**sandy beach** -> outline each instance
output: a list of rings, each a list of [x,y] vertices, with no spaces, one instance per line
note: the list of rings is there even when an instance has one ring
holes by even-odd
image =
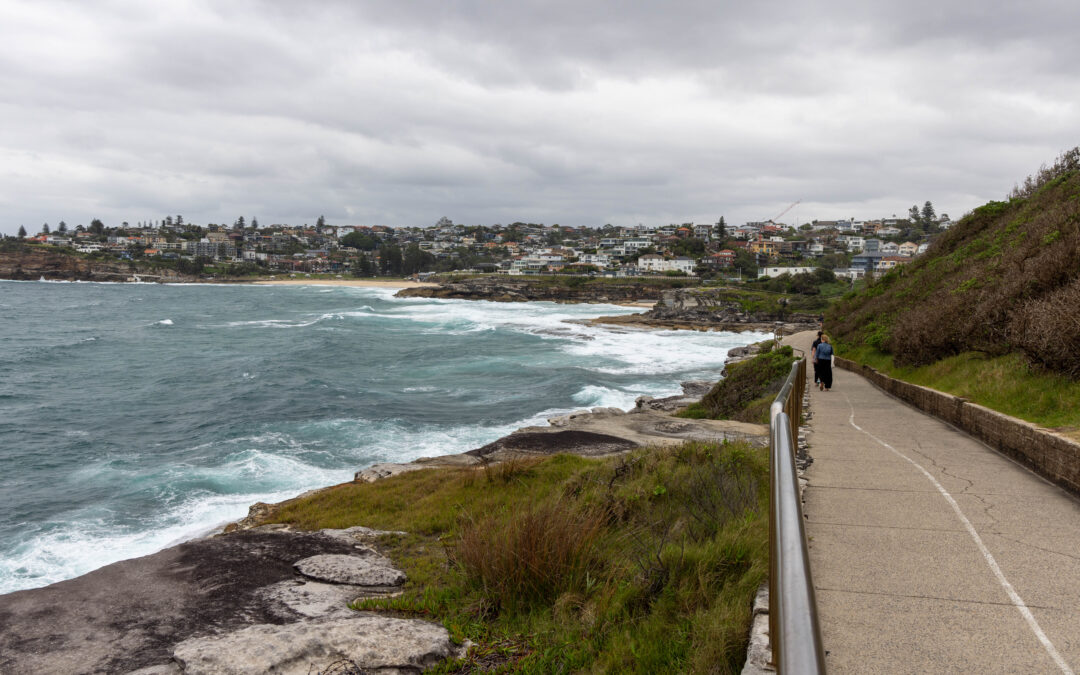
[[[307,285],[340,286],[381,288],[407,288],[430,287],[439,286],[435,283],[411,281],[413,280],[397,280],[347,278],[335,279],[301,278],[297,277],[255,281],[255,285]]]

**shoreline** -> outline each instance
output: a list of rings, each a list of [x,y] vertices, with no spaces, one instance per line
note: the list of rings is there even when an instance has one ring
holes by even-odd
[[[248,281],[247,285],[319,286],[339,286],[381,288],[432,287],[440,284],[402,280],[362,279],[294,279]],[[231,527],[251,516],[251,510],[258,506],[266,506],[264,502],[249,503],[249,516],[235,516],[229,520],[203,524],[195,533],[174,539],[150,555],[185,543],[213,537],[232,531]],[[435,468],[441,466],[462,466],[456,461],[482,448],[470,448],[456,453],[418,458],[401,462],[377,462],[356,468],[354,476],[380,465],[391,464],[403,466],[418,465],[414,468]],[[603,408],[577,408],[562,414],[563,418],[578,418],[578,423],[583,422],[590,416],[595,416],[598,410],[614,411],[618,414],[629,415],[640,407],[640,403],[627,409]],[[538,426],[526,426],[520,427],[492,441],[488,445],[500,444],[519,433],[547,433],[559,429],[555,424],[548,422]],[[274,504],[281,504],[344,484],[356,482],[356,477],[351,481],[318,486],[305,490]],[[596,303],[579,303],[611,305],[640,308],[652,307],[653,301],[632,301]],[[101,567],[81,575],[42,586],[9,591],[1,595],[44,588],[92,573]],[[726,365],[733,360],[730,354],[716,368],[718,376],[710,382],[715,382]],[[685,391],[657,400],[668,400],[686,398]],[[676,379],[671,382],[671,391],[678,391],[683,383]],[[623,327],[648,330],[655,326],[637,325]],[[618,330],[618,326],[597,324],[598,328]],[[597,321],[604,317],[597,317],[587,322]],[[116,562],[123,562],[134,558],[125,558]],[[743,332],[731,330],[726,332],[736,333]],[[732,349],[744,349],[744,345]],[[652,397],[641,395],[639,399]]]
[[[353,483],[371,483],[415,470],[478,468],[528,457],[568,454],[599,458],[620,454],[635,448],[673,444],[694,440],[768,440],[768,426],[729,420],[699,420],[674,417],[676,411],[700,400],[719,379],[729,364],[752,358],[767,339],[729,349],[716,380],[679,381],[680,393],[658,398],[646,395],[637,396],[634,407],[627,409],[600,407],[582,408],[548,419],[546,425],[521,427],[480,447],[446,455],[426,456],[400,462],[376,462],[357,470],[352,481],[314,488],[280,502],[252,504],[244,518],[223,525],[205,536],[221,536],[262,527],[281,507],[297,500]]]
[[[304,285],[336,286],[353,287],[399,289],[410,288],[439,287],[438,283],[407,280],[391,280],[351,278],[333,279],[290,278],[286,279],[263,279],[247,282],[238,282],[254,285],[285,285],[289,286]]]

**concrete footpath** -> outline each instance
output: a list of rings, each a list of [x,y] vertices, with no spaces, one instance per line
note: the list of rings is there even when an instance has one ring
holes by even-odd
[[[811,391],[807,432],[813,462],[807,472],[808,484],[804,493],[807,537],[829,673],[1072,673],[1080,670],[1080,501],[958,430],[878,390],[859,375],[836,369],[832,392]],[[786,337],[785,343],[808,352],[813,332]]]

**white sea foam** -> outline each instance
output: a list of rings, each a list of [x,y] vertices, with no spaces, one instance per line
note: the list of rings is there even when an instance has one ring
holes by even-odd
[[[417,332],[451,334],[503,332],[526,334],[545,341],[532,366],[542,368],[545,363],[586,378],[567,400],[544,401],[552,407],[507,424],[486,424],[466,419],[456,426],[433,424],[421,419],[337,419],[283,422],[236,438],[202,442],[182,453],[183,461],[148,469],[118,462],[89,463],[72,472],[85,484],[141,485],[154,492],[156,505],[140,522],[133,513],[119,514],[88,508],[59,515],[24,531],[0,561],[0,592],[33,587],[75,576],[117,560],[146,554],[244,516],[254,501],[279,501],[312,488],[349,480],[354,472],[376,462],[404,462],[423,456],[451,454],[482,446],[521,427],[546,424],[546,419],[586,407],[631,408],[637,395],[665,396],[679,392],[678,379],[718,377],[729,348],[768,336],[602,328],[572,322],[601,315],[627,314],[638,310],[612,305],[557,305],[553,303],[499,303],[417,298],[394,298],[395,289],[340,288],[346,302],[324,306],[329,296],[322,296],[320,311],[303,314],[276,313],[208,328],[301,328],[328,322],[370,321],[370,317],[414,323]],[[384,385],[416,402],[426,395],[445,400],[477,396],[476,383],[435,385],[413,380]],[[518,356],[508,355],[500,367],[516,367]],[[498,353],[481,357],[498,362]],[[240,377],[255,378],[249,369]]]
[[[243,515],[254,501],[279,501],[294,496],[298,490],[291,488],[270,494],[259,493],[204,496],[192,500],[134,528],[119,527],[108,518],[98,517],[86,519],[75,516],[70,522],[50,524],[15,547],[10,555],[0,560],[0,593],[42,586],[83,574],[119,560],[150,554],[170,545],[207,533],[212,525],[226,523]]]
[[[157,321],[154,325],[170,326],[174,325],[174,322],[170,319],[165,319],[163,320]]]
[[[208,533],[211,529],[244,517],[253,502],[278,502],[308,490],[351,480],[355,471],[378,462],[407,462],[418,457],[459,453],[486,444],[522,426],[544,424],[548,417],[568,413],[571,409],[553,408],[505,425],[485,426],[470,424],[447,428],[408,420],[391,420],[374,423],[355,419],[335,419],[302,424],[288,432],[274,431],[194,446],[190,454],[208,459],[224,455],[227,459],[218,465],[198,466],[189,462],[163,467],[157,477],[106,462],[89,463],[75,470],[79,481],[125,484],[140,480],[158,484],[158,499],[171,506],[135,524],[119,525],[97,507],[70,513],[32,533],[0,562],[0,593],[42,586],[79,575],[120,560],[150,554],[168,546]],[[303,453],[336,463],[335,467],[321,467],[297,458]],[[306,441],[302,438],[333,439],[333,444]]]
[[[283,319],[271,319],[236,321],[225,324],[229,327],[257,327],[280,328],[302,328],[312,326],[321,322],[331,320],[341,320],[345,318],[343,313],[332,312],[330,313],[324,313],[316,317],[293,320]]]

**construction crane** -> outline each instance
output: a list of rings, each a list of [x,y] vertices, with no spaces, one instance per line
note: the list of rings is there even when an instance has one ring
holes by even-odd
[[[776,220],[783,216],[796,206],[801,203],[801,200],[798,200],[785,208],[785,209],[775,216],[767,221],[775,224]]]

